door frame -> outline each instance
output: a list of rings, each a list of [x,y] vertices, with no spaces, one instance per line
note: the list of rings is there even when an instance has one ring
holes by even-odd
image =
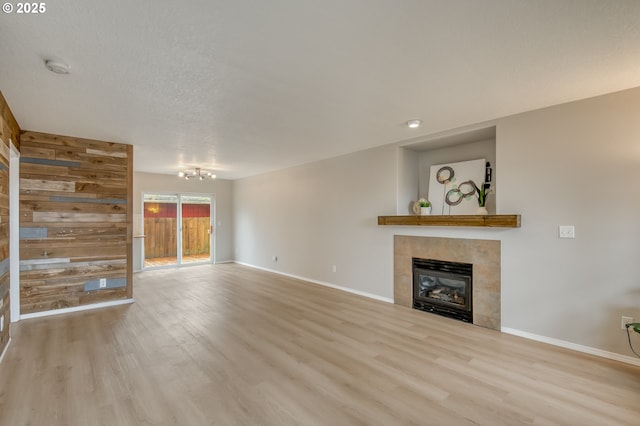
[[[19,238],[20,221],[19,212],[19,181],[20,159],[20,153],[13,143],[9,138],[10,151],[9,168],[9,250],[10,258],[9,262],[10,272],[10,322],[19,322],[21,313],[20,304],[20,271]]]

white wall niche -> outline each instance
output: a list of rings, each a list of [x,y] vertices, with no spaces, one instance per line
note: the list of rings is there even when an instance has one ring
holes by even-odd
[[[428,198],[429,190],[429,175],[431,166],[441,164],[473,160],[483,158],[491,163],[493,170],[492,186],[496,192],[487,199],[487,207],[490,213],[496,214],[496,199],[497,191],[496,180],[497,175],[496,158],[496,125],[484,123],[473,128],[468,127],[434,135],[424,140],[403,145],[398,148],[398,182],[397,215],[409,215],[414,214],[411,209],[413,202],[419,198]]]

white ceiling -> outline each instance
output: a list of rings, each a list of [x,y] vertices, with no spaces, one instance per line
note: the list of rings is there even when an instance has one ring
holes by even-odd
[[[170,174],[194,166],[216,171],[219,177],[233,179],[394,142],[554,104],[640,86],[640,1],[634,0],[242,0],[135,1],[123,0],[63,0],[46,2],[46,13],[39,15],[0,14],[0,87],[23,129],[134,144],[135,170]],[[71,75],[57,75],[45,70],[44,59],[59,59],[71,65]],[[417,117],[425,123],[417,130],[408,129],[403,123]]]

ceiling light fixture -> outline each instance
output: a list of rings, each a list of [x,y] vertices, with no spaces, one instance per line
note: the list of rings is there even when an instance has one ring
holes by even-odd
[[[413,119],[415,120],[410,120],[407,122],[407,126],[410,128],[417,128],[421,125],[422,121],[417,119]]]
[[[202,168],[195,168],[194,172],[192,173],[188,173],[181,171],[178,173],[178,177],[183,178],[187,180],[194,179],[203,180],[206,178],[216,179],[216,175],[210,172],[205,172],[200,169]]]
[[[64,63],[52,60],[46,60],[45,63],[46,68],[50,71],[57,74],[69,74],[71,70],[70,69],[69,65],[65,64]]]

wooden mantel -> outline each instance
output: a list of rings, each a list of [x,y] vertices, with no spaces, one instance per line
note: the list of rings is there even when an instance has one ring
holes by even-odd
[[[378,225],[389,226],[434,226],[485,227],[519,228],[521,223],[521,216],[515,215],[420,215],[398,216],[378,216]]]

